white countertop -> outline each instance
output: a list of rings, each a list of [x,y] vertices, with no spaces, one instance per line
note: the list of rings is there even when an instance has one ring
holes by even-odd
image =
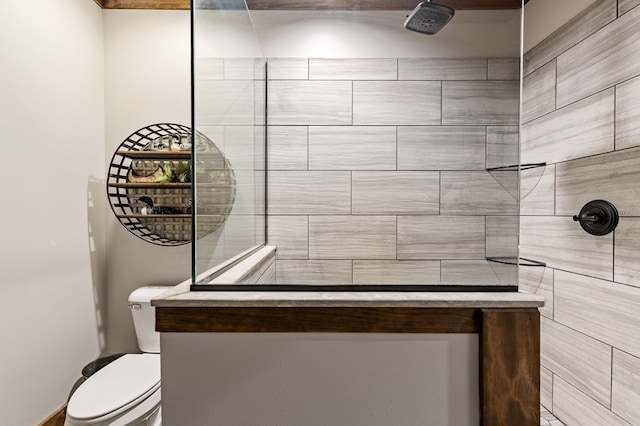
[[[379,292],[329,292],[311,291],[307,292],[261,291],[216,292],[212,291],[189,291],[190,285],[186,282],[176,286],[152,301],[152,305],[158,307],[404,307],[449,308],[535,308],[544,306],[544,298],[523,292],[393,292],[389,291]]]

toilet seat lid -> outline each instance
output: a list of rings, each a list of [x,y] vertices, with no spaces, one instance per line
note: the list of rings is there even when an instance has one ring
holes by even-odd
[[[87,420],[105,416],[110,417],[115,416],[119,412],[145,399],[160,387],[160,354],[127,354],[109,364],[91,376],[78,388],[69,401],[67,408],[67,415],[73,418]]]

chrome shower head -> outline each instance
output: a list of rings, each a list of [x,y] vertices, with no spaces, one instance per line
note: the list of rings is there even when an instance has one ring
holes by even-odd
[[[417,5],[417,6],[407,18],[404,24],[405,28],[409,30],[425,34],[432,35],[436,33],[451,20],[455,13],[454,9],[446,6],[426,1]]]

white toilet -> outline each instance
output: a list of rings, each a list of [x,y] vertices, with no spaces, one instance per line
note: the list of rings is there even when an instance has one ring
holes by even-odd
[[[98,370],[79,386],[68,401],[65,426],[93,425],[101,425],[119,426],[130,425],[160,426],[161,422],[160,357],[160,335],[155,330],[155,308],[151,306],[150,301],[171,287],[149,286],[136,289],[129,297],[129,305],[131,309],[139,348],[143,354],[126,354]]]

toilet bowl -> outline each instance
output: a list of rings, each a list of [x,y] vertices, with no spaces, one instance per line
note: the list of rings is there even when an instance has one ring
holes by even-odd
[[[151,299],[158,296],[171,287],[141,287],[129,295],[129,305],[132,311],[138,344],[143,354],[126,354],[114,360],[90,376],[77,388],[68,401],[65,426],[105,425],[114,426],[142,425],[149,426],[161,426],[160,353],[159,333],[155,331],[155,310],[150,304]]]
[[[66,425],[160,425],[160,354],[127,354],[106,366],[87,379],[74,393],[67,406],[67,418]],[[157,418],[158,422],[150,422]]]

